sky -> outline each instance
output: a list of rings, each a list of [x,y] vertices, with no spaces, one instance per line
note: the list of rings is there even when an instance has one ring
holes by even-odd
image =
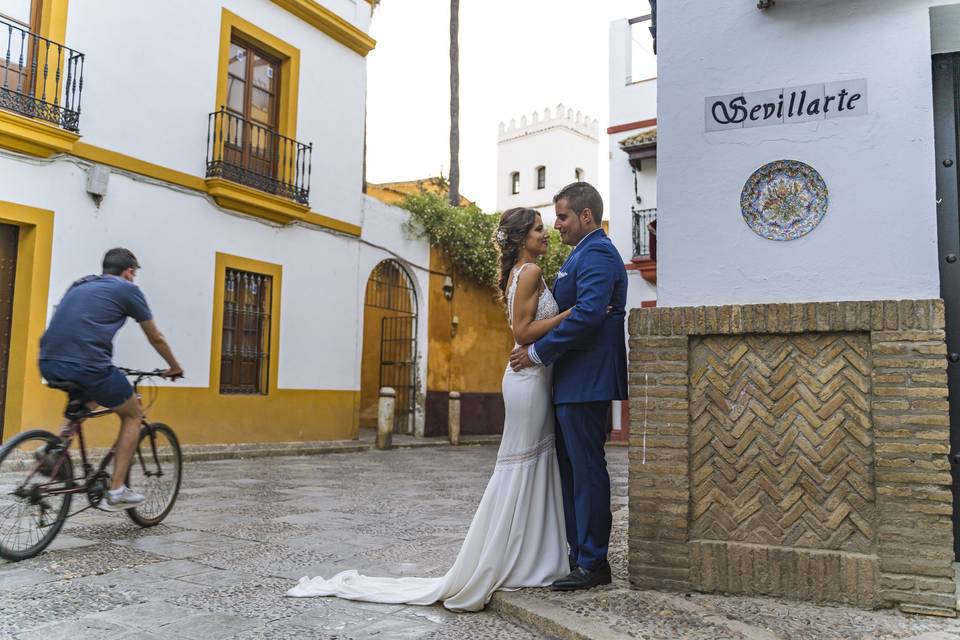
[[[650,12],[647,0],[460,0],[460,140],[461,194],[475,201],[484,209],[493,212],[496,202],[496,142],[498,123],[561,103],[599,120],[600,191],[606,194],[608,177],[607,144],[608,109],[609,25],[615,19],[635,17]],[[368,57],[367,152],[367,180],[374,183],[410,180],[449,173],[449,0],[383,0],[374,12],[371,31],[378,44]]]

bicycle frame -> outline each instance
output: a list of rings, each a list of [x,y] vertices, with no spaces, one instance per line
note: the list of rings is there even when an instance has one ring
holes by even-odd
[[[82,468],[82,477],[72,479],[74,486],[60,489],[48,488],[45,493],[52,496],[58,495],[83,493],[88,490],[88,479],[104,472],[115,455],[116,444],[110,448],[95,471],[89,461],[82,427],[85,421],[117,413],[113,409],[101,408],[86,411],[80,415],[69,417],[70,422],[62,428],[59,435],[62,442],[62,452],[49,474],[50,482],[37,485],[38,489],[59,484],[56,480],[63,466],[74,438],[77,438]],[[151,449],[154,461],[160,463],[157,459],[156,444],[151,425],[145,415],[141,418],[141,429],[146,428],[150,434]],[[26,478],[25,484],[29,482],[42,466],[38,463],[36,467]],[[146,466],[139,448],[136,451],[140,463],[147,475]],[[134,383],[135,394],[139,402],[141,398],[138,388],[140,380]],[[157,472],[162,476],[162,471]]]

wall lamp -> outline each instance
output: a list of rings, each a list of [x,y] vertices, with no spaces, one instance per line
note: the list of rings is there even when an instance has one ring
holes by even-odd
[[[454,284],[451,276],[447,275],[444,279],[442,289],[444,297],[448,300],[452,300],[453,295],[454,291]]]

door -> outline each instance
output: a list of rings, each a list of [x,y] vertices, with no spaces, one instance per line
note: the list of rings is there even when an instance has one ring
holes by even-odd
[[[279,62],[268,54],[240,40],[231,41],[228,73],[227,108],[228,118],[224,158],[227,163],[241,168],[251,174],[269,179],[263,184],[249,185],[268,191],[275,176],[276,159],[278,150],[277,121],[279,70]]]
[[[941,292],[945,307],[950,417],[950,464],[952,472],[954,544],[955,557],[960,560],[960,210],[958,206],[958,134],[958,106],[960,102],[960,54],[934,55],[933,64],[936,171],[937,181],[938,237]]]
[[[7,378],[12,322],[14,290],[18,248],[19,228],[13,225],[0,224],[0,441],[3,441],[3,423],[6,405]]]

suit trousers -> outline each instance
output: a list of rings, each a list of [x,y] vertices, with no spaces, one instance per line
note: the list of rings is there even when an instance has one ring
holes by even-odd
[[[572,560],[587,570],[595,570],[607,557],[612,520],[609,477],[604,452],[610,401],[558,404],[555,408],[557,427],[556,440],[563,498],[566,534]]]

